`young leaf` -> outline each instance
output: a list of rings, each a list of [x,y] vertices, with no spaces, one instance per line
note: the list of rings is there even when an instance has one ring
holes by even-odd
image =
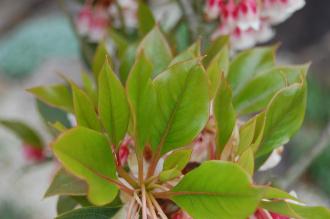
[[[149,6],[141,0],[139,0],[138,3],[137,17],[138,19],[138,26],[140,34],[143,36],[153,29],[156,23],[155,19]]]
[[[239,160],[238,164],[248,173],[252,176],[253,176],[254,172],[254,153],[252,149],[250,148],[246,150],[245,150],[240,157]]]
[[[270,211],[276,213],[286,216],[298,219],[326,219],[330,218],[330,212],[328,209],[321,207],[313,207],[300,205],[291,203],[284,201],[279,201],[277,200],[272,202],[266,201],[262,201],[260,205],[260,207]]]
[[[163,166],[163,170],[160,174],[159,177],[160,181],[164,182],[175,178],[181,175],[181,172],[188,163],[190,159],[192,151],[191,149],[182,149],[180,150],[176,150],[171,153],[165,160]]]
[[[99,79],[99,103],[98,110],[101,121],[103,125],[109,134],[112,144],[118,146],[119,142],[122,140],[126,133],[128,125],[129,119],[129,108],[124,89],[120,82],[112,70],[109,63],[107,61],[103,67],[102,71],[100,72]]]
[[[156,103],[156,94],[152,82],[151,78],[152,74],[152,67],[151,63],[147,60],[143,53],[140,53],[131,71],[126,84],[128,101],[131,109],[131,114],[133,130],[133,134],[135,138],[135,141],[139,148],[143,149],[146,143],[150,142],[150,134],[152,126],[152,120],[154,116],[154,107]]]
[[[170,66],[172,66],[177,63],[201,57],[201,52],[200,54],[201,48],[201,41],[199,40],[192,45],[184,51],[182,52],[178,55],[171,61]]]
[[[215,95],[221,78],[221,74],[227,75],[229,66],[229,54],[228,47],[224,46],[211,61],[206,70],[209,79],[210,87],[210,99],[213,99]]]
[[[87,182],[89,187],[88,192],[88,197],[91,202],[96,205],[103,205],[111,202],[116,197],[118,190],[116,186],[112,183],[112,179],[116,178],[115,162],[107,140],[104,136],[99,133],[89,129],[81,127],[77,127],[64,133],[53,143],[52,148],[57,159],[59,160],[66,170]]]
[[[202,67],[197,64],[197,59],[176,64],[158,76],[154,81],[157,97],[158,104],[157,105],[155,123],[153,129],[152,140],[152,146],[155,148],[161,149],[161,155],[171,150],[189,143],[193,140],[204,127],[208,119],[209,109],[208,87],[206,75]]]
[[[203,219],[207,216],[208,219],[234,219],[246,219],[254,212],[261,198],[261,194],[260,191],[252,186],[251,178],[238,165],[231,163],[219,161],[206,161],[199,167],[186,174],[182,180],[176,185],[172,191],[173,195],[171,198],[177,205],[186,211],[195,219]]]
[[[231,88],[222,74],[222,78],[220,80],[220,84],[218,88],[216,96],[214,100],[214,115],[217,129],[216,133],[217,137],[216,143],[217,141],[217,153],[221,153],[232,134],[236,121],[236,115],[234,108],[232,104],[232,93]]]
[[[53,179],[44,196],[44,197],[48,197],[58,195],[68,195],[77,196],[86,195],[87,193],[87,186],[85,182],[79,179],[61,168],[58,171],[55,175]]]
[[[285,87],[287,83],[286,78],[284,74],[282,74],[281,69],[275,68],[260,75],[247,82],[245,86],[241,89],[233,99],[233,103],[236,109],[239,114],[247,114],[259,111],[267,106],[267,105],[274,95],[281,89]]]
[[[242,154],[245,150],[247,150],[252,143],[255,135],[256,123],[256,118],[254,117],[248,121],[241,126],[239,130],[239,135],[240,137],[239,144],[237,152],[238,154]]]
[[[96,87],[94,82],[90,77],[88,74],[83,72],[81,76],[83,85],[83,89],[92,101],[95,107],[97,107],[97,100],[98,102],[97,96],[97,92]]]
[[[44,144],[38,133],[32,128],[26,124],[22,122],[18,121],[10,120],[0,120],[0,125],[12,131],[16,136],[20,138],[21,141],[23,141],[23,143],[27,144],[32,147],[39,148],[43,148],[44,146]]]
[[[167,67],[172,59],[172,53],[170,48],[159,28],[159,27],[156,26],[147,34],[140,44],[138,48],[138,54],[142,51],[142,49],[145,54],[147,59],[153,64],[153,77],[155,77]]]
[[[56,84],[58,85],[47,86],[43,87],[43,86],[36,87],[28,89],[26,90],[36,96],[38,99],[50,105],[61,109],[68,112],[73,112],[73,109],[72,96],[67,86],[63,84]]]
[[[102,130],[95,110],[94,105],[91,100],[87,95],[87,94],[80,89],[72,82],[71,84],[73,96],[74,111],[76,116],[78,126],[82,126],[98,131]]]
[[[72,210],[79,205],[72,197],[68,196],[60,196],[58,199],[56,208],[57,212],[58,215]]]
[[[290,85],[294,83],[299,83],[301,80],[301,76],[305,77],[308,69],[309,65],[303,65],[299,66],[288,66],[276,67],[263,73],[248,81],[244,87],[238,92],[233,101],[235,108],[240,114],[244,114],[253,113],[262,109],[267,106],[267,105],[272,98],[278,91],[286,86]]]
[[[304,117],[306,105],[306,86],[303,81],[302,84],[294,84],[288,87],[281,90],[277,94],[272,100],[268,106],[265,115],[265,123],[264,136],[260,147],[257,152],[256,157],[259,157],[266,154],[270,152],[274,149],[282,145],[287,143],[294,133],[299,129],[302,124]]]
[[[106,45],[107,44],[103,41],[99,43],[94,56],[93,59],[92,65],[92,69],[95,79],[97,80],[99,76],[99,74],[102,69],[104,62],[105,64],[106,58],[110,56],[107,51]],[[112,64],[110,63],[109,63],[110,65]]]
[[[125,84],[130,71],[134,63],[136,56],[136,52],[137,48],[136,44],[132,43],[127,47],[127,48],[122,56],[119,57],[120,63],[119,72],[119,76],[122,83],[123,84]]]
[[[179,171],[183,170],[184,168],[188,163],[190,159],[192,151],[191,149],[180,149],[172,152],[165,160],[163,166],[163,170],[169,170],[174,168],[178,170]]]
[[[229,41],[229,37],[227,36],[222,36],[220,37],[219,37],[210,44],[206,51],[206,56],[204,60],[203,61],[203,65],[205,66],[209,66],[210,64],[210,63],[219,52],[220,51],[226,46],[228,46]]]
[[[244,51],[237,55],[232,62],[230,66],[228,76],[228,80],[232,87],[235,96],[244,86],[248,80],[252,79],[255,75],[273,67],[275,63],[275,51],[277,47],[273,46],[274,47],[264,47],[256,48]]]
[[[82,208],[70,211],[55,218],[56,219],[83,219],[105,219],[112,218],[117,212],[119,208],[113,207],[88,207],[86,208]]]

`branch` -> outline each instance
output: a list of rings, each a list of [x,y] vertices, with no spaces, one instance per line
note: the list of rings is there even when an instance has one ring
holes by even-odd
[[[283,178],[283,180],[280,180],[276,183],[283,188],[287,188],[299,179],[300,177],[312,163],[327,147],[329,143],[330,139],[330,124],[329,122],[326,128],[321,135],[319,142],[314,146],[313,146],[304,154],[308,156],[303,155],[295,164],[290,167]]]

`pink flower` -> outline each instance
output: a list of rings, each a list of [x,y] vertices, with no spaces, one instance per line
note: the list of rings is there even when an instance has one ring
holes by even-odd
[[[305,4],[305,0],[263,0],[261,16],[266,19],[272,24],[276,24],[280,23],[284,21],[288,18],[296,11],[302,8]]]
[[[257,5],[256,0],[244,0],[246,1],[241,1],[236,7],[235,9],[234,16],[236,18],[238,27],[243,30],[246,30],[251,28],[255,30],[258,30],[260,26],[260,14],[259,9]]]
[[[279,214],[270,212],[270,213],[272,217],[272,219],[290,219],[290,218],[286,216],[280,215]]]
[[[97,42],[101,40],[105,37],[107,32],[107,28],[109,24],[109,19],[108,14],[106,9],[102,7],[96,7],[94,11],[92,19],[90,23],[89,30],[89,39],[93,42]]]
[[[207,0],[205,11],[207,18],[213,18],[211,19],[219,18],[220,22],[218,27],[212,35],[213,39],[222,35],[229,35],[231,42],[232,50],[242,50],[253,46],[258,43],[263,43],[269,40],[275,35],[271,25],[277,24],[282,22],[290,16],[297,10],[301,9],[305,4],[305,0],[230,0]]]
[[[86,5],[82,7],[78,13],[78,15],[75,22],[76,24],[77,30],[80,35],[84,36],[88,35],[90,26],[93,18],[93,10],[91,6],[90,5]]]
[[[45,158],[45,154],[43,148],[33,146],[28,144],[24,144],[23,147],[23,154],[26,159],[26,160],[35,162],[39,162],[44,160]]]

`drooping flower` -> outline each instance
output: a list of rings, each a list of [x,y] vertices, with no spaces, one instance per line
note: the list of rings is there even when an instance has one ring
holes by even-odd
[[[305,4],[305,0],[242,0],[238,1],[230,0],[207,0],[205,9],[206,17],[210,19],[219,19],[219,25],[212,35],[212,39],[222,35],[229,35],[230,37],[231,43],[233,50],[242,50],[253,46],[258,43],[263,43],[269,40],[274,36],[274,32],[271,26],[284,21],[296,11],[302,8]]]

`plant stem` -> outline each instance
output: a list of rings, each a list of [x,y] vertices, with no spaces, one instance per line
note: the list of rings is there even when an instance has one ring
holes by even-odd
[[[157,218],[157,216],[153,205],[151,201],[149,196],[151,195],[147,193],[146,195],[148,207],[150,211],[150,213],[152,217],[153,218]]]
[[[147,219],[147,211],[146,196],[146,192],[144,184],[142,184],[142,219]]]
[[[153,196],[154,195],[149,194],[151,195],[149,196],[151,201],[156,208],[161,218],[162,219],[167,219],[167,217],[159,205],[157,201]]]

